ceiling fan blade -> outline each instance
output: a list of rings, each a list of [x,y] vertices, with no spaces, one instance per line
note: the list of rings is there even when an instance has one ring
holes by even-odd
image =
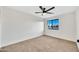
[[[55,13],[49,12],[45,12],[48,14],[53,14]]]
[[[43,7],[41,6],[38,7],[42,10],[43,10]]]
[[[34,12],[37,13],[43,13],[41,12]]]
[[[55,8],[56,7],[53,7],[47,10],[46,11],[46,12],[51,10]]]

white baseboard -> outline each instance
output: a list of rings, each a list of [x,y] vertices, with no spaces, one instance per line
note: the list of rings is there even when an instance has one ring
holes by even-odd
[[[72,39],[73,40],[68,40],[72,38],[60,37],[62,36],[56,36],[49,34],[45,34],[45,35],[58,38],[70,41],[76,42],[76,40]]]
[[[0,48],[13,44],[21,42],[25,40],[26,40],[38,37],[42,35],[43,35],[43,33],[39,33],[41,34],[34,35],[27,38],[26,37],[22,39],[15,41],[9,43],[3,44],[0,46]]]

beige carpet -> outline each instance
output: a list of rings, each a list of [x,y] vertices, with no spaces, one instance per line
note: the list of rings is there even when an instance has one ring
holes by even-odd
[[[13,52],[77,52],[78,50],[75,42],[68,41],[61,39],[59,39],[47,36],[40,36],[40,37],[28,40],[21,42],[16,44],[10,45],[1,49],[2,51]]]

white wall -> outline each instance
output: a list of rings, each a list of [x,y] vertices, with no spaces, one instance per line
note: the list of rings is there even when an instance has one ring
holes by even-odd
[[[1,23],[0,25],[0,48],[1,46]]]
[[[11,9],[4,7],[3,6],[3,11],[2,12],[3,18],[2,31],[2,42],[1,40],[2,46],[5,46],[18,42],[29,39],[36,37],[37,37],[43,34],[43,31],[44,27],[43,29],[44,25],[42,19],[32,15],[21,12]]]
[[[79,8],[76,12],[76,28],[77,26],[76,35],[76,39],[78,39],[79,41]],[[79,43],[77,43],[78,47],[79,49]]]
[[[76,18],[77,30],[77,39],[79,39],[79,8],[76,12]]]
[[[76,30],[75,17],[75,13],[73,12],[74,13],[70,13],[56,16],[48,18],[45,19],[45,34],[51,36],[64,39],[72,41],[76,41]],[[49,30],[47,26],[47,20],[53,19],[56,18],[60,19],[60,21],[59,30]]]
[[[1,23],[0,26],[0,48],[1,46],[1,42],[2,38],[1,31]]]
[[[1,46],[1,6],[0,8],[0,48]]]

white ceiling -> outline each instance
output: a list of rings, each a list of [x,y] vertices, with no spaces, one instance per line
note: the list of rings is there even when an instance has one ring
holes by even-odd
[[[56,6],[55,9],[54,9],[49,12],[55,13],[53,14],[46,14],[43,16],[40,14],[35,14],[35,12],[37,12],[41,11],[39,8],[39,6],[10,6],[7,8],[11,8],[22,12],[29,13],[36,16],[44,18],[47,18],[53,16],[60,15],[66,13],[72,12],[76,10],[78,7],[74,6]],[[51,6],[42,6],[45,7],[47,9],[53,7]]]

